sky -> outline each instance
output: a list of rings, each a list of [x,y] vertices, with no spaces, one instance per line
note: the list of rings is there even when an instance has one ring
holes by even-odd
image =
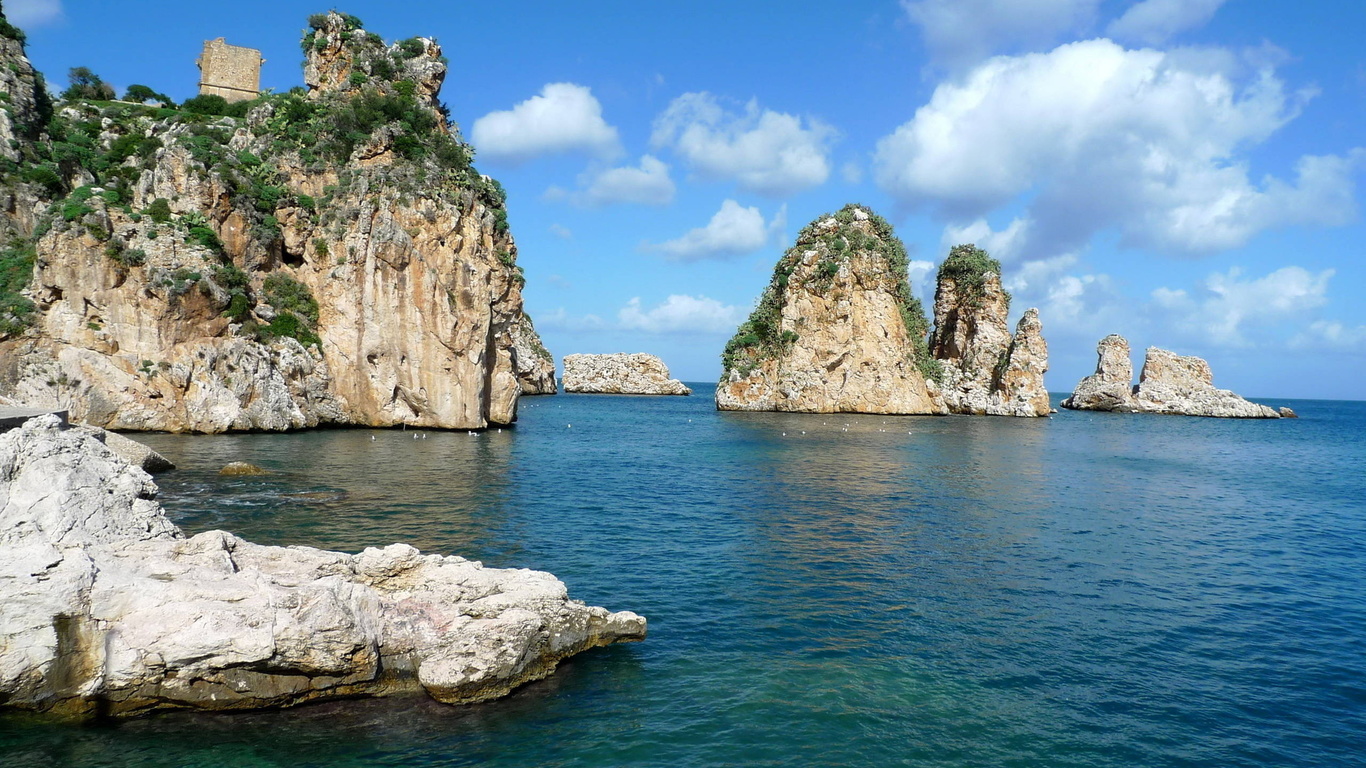
[[[934,268],[954,244],[972,241],[1002,261],[1014,318],[1038,306],[1050,350],[1049,390],[1068,391],[1095,367],[1097,340],[1112,332],[1128,337],[1139,369],[1144,347],[1157,346],[1209,359],[1218,385],[1251,397],[1366,399],[1366,237],[1359,190],[1366,173],[1366,2],[1341,0],[860,0],[823,4],[780,1],[404,3],[356,1],[336,6],[388,40],[435,36],[451,63],[441,96],[476,153],[476,166],[508,189],[509,219],[527,278],[525,305],[551,353],[651,352],[684,381],[716,380],[723,344],[756,303],[777,260],[804,224],[855,201],[889,219],[910,252],[912,288],[931,306]],[[59,91],[70,67],[88,66],[119,89],[140,82],[179,100],[197,93],[196,56],[207,38],[263,50],[263,87],[283,90],[302,83],[298,41],[309,15],[333,6],[289,0],[184,3],[130,0],[4,0],[7,17],[28,32],[30,59]]]

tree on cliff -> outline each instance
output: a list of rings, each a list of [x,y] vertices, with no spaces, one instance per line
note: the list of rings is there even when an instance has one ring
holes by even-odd
[[[115,92],[112,86],[105,82],[96,74],[87,67],[81,66],[69,70],[69,86],[61,95],[62,100],[112,100],[115,96]]]

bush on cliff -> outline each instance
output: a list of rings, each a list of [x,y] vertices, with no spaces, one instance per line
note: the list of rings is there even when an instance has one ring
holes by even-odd
[[[986,251],[977,247],[973,244],[960,244],[952,248],[949,255],[940,266],[938,272],[938,280],[950,279],[954,281],[959,294],[969,306],[979,307],[985,296],[985,276],[989,273],[1001,274],[1002,267],[999,261],[990,257]],[[1010,296],[1007,292],[1006,297],[1009,303]]]

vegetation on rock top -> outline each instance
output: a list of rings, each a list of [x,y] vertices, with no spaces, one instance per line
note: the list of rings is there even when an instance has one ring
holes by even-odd
[[[802,287],[813,293],[828,291],[853,254],[864,253],[880,257],[893,280],[892,291],[911,344],[908,352],[925,378],[937,380],[942,376],[940,365],[929,353],[927,342],[929,324],[922,305],[912,292],[908,276],[909,260],[903,243],[896,236],[890,224],[865,206],[850,204],[835,213],[821,216],[802,229],[793,245],[778,262],[756,308],[728,342],[722,354],[723,380],[733,369],[745,377],[763,362],[784,355],[799,337],[796,331],[782,329],[782,312],[787,300],[790,283],[799,266],[813,249],[817,253],[815,269],[808,272]],[[854,212],[861,211],[867,217],[860,221]]]
[[[977,247],[973,244],[960,244],[952,248],[949,255],[939,267],[936,280],[950,279],[954,281],[958,294],[967,306],[979,309],[985,296],[986,275],[993,272],[999,277],[1002,273],[1001,264],[984,250]],[[1011,297],[1004,291],[1008,307]]]

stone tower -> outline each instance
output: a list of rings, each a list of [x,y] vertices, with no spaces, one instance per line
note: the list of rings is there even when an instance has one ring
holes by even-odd
[[[201,72],[199,87],[199,95],[218,95],[230,102],[243,101],[256,98],[260,91],[260,68],[264,61],[259,50],[227,44],[222,37],[206,42],[200,57],[196,62]]]

